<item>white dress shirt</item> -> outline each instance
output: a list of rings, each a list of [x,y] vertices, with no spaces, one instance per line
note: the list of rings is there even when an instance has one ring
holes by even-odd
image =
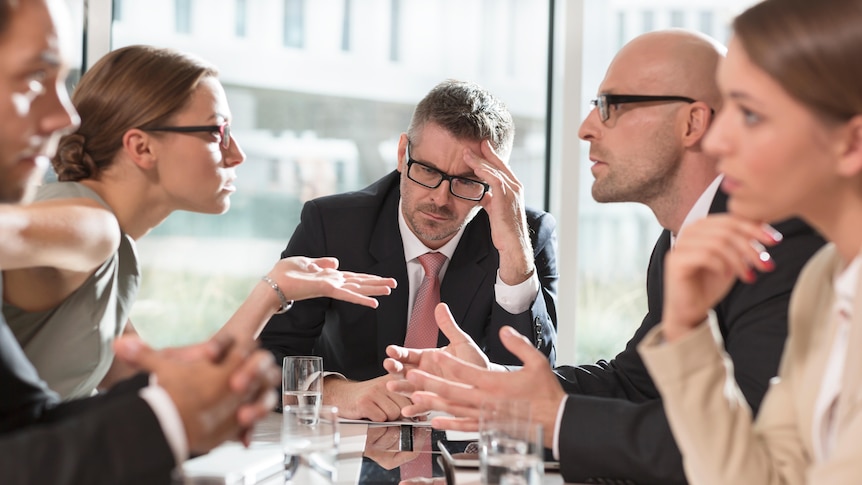
[[[832,304],[832,314],[836,326],[832,348],[826,366],[821,386],[815,404],[813,426],[813,446],[816,462],[821,463],[827,460],[834,445],[836,435],[835,424],[835,412],[841,391],[841,386],[848,349],[848,341],[853,310],[853,301],[858,285],[859,271],[862,266],[862,256],[857,256],[849,265],[834,278],[835,298]]]
[[[425,253],[434,251],[423,244],[408,226],[403,215],[401,202],[399,202],[398,217],[398,222],[404,250],[409,284],[408,313],[405,322],[409,320],[416,294],[424,276],[424,269],[417,258]],[[505,284],[500,278],[498,268],[495,287],[495,300],[503,309],[512,314],[519,314],[529,309],[539,292],[539,281],[535,269],[530,278],[519,284],[512,286]],[[447,268],[465,230],[466,224],[448,242],[436,251],[444,254],[447,258],[440,271],[438,277],[442,284]]]
[[[149,385],[139,390],[139,396],[149,404],[155,415],[174,455],[177,467],[181,467],[183,462],[189,457],[189,447],[183,422],[175,405],[166,391],[158,385],[155,374],[150,374]]]

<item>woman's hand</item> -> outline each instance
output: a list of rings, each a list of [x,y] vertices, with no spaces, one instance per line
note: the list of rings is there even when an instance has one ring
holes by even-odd
[[[288,300],[300,300],[321,297],[328,297],[374,308],[379,305],[374,296],[388,295],[397,283],[393,278],[385,278],[379,276],[338,270],[338,259],[329,257],[315,258],[297,256],[281,259],[267,275],[275,281]]]
[[[753,283],[757,277],[757,273],[774,270],[774,263],[766,249],[781,241],[782,235],[770,226],[752,221],[730,214],[719,214],[710,216],[686,227],[680,234],[674,247],[665,258],[664,279],[663,334],[667,341],[676,340],[703,321],[708,313],[728,292],[737,278],[746,283]]]

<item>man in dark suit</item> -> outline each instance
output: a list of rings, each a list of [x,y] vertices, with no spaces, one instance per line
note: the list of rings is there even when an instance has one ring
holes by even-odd
[[[427,391],[413,395],[415,406],[404,410],[406,416],[430,408],[453,411],[453,404],[474,408],[486,397],[530,399],[534,418],[545,424],[545,443],[559,459],[564,479],[577,482],[673,484],[686,482],[681,457],[664,414],[660,395],[636,351],[636,345],[662,318],[663,259],[686,224],[712,213],[725,212],[727,196],[721,191],[717,160],[702,151],[701,142],[722,100],[713,73],[725,50],[706,37],[679,30],[643,34],[622,48],[609,67],[592,111],[582,124],[578,135],[589,143],[594,179],[592,193],[597,202],[639,202],[649,206],[665,229],[657,241],[649,264],[647,280],[648,313],[625,349],[612,360],[577,367],[561,366],[550,372],[541,357],[508,331],[500,332],[504,345],[524,361],[523,370],[508,373],[494,372],[441,307],[438,322],[453,343],[448,354],[389,349],[390,355],[398,359],[385,362],[390,372],[404,372],[404,366],[419,366],[422,371],[408,371],[409,383],[393,383],[389,389],[405,392],[416,386]],[[715,309],[727,353],[732,357],[736,380],[755,413],[777,369],[787,332],[787,310],[791,291],[802,266],[825,241],[800,220],[790,220],[774,225],[784,236],[783,242],[769,250],[776,268],[748,282],[739,281]],[[469,416],[459,421],[442,420],[434,424],[446,427],[476,426]],[[430,378],[430,374],[446,377],[449,381]],[[739,111],[725,114],[744,118]]]
[[[439,300],[448,303],[464,328],[494,360],[503,363],[519,363],[499,342],[497,329],[509,324],[532,341],[534,346],[553,362],[556,333],[555,299],[557,278],[555,221],[549,214],[525,208],[521,184],[507,163],[514,137],[514,125],[506,106],[476,84],[449,80],[438,84],[417,106],[407,132],[399,137],[397,169],[361,191],[319,198],[305,204],[299,224],[282,255],[335,256],[343,269],[394,277],[399,286],[373,311],[324,298],[297,303],[289,313],[272,317],[260,336],[263,346],[274,353],[278,362],[286,355],[321,354],[326,370],[342,374],[326,377],[324,401],[337,405],[342,416],[380,421],[398,418],[408,398],[386,391],[385,384],[389,379],[382,366],[387,344],[403,344],[410,336],[411,318],[424,271],[421,259],[426,252],[446,255],[440,274]],[[433,333],[429,347],[446,345],[446,339],[438,333],[429,310],[428,323]]]
[[[254,422],[264,416],[275,402],[272,389],[279,377],[267,351],[253,351],[253,342],[213,341],[186,349],[156,352],[134,339],[117,341],[117,357],[134,367],[148,371],[120,384],[105,395],[60,404],[58,396],[41,381],[4,320],[0,315],[0,475],[4,484],[87,484],[170,483],[173,469],[192,452],[205,452],[226,439],[242,437]],[[28,221],[15,212],[15,205],[27,196],[46,164],[38,162],[52,155],[54,137],[79,121],[69,101],[64,82],[69,69],[65,54],[71,40],[62,36],[68,23],[64,0],[0,0],[0,197],[0,266],[14,263],[26,251],[51,251],[51,247],[27,248],[17,237],[23,226],[34,232],[40,228],[27,226]]]

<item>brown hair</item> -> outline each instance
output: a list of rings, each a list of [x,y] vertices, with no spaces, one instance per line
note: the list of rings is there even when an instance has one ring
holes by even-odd
[[[122,146],[122,137],[128,129],[160,125],[184,108],[202,78],[218,76],[214,67],[194,57],[174,50],[138,45],[112,50],[83,75],[72,96],[72,101],[81,118],[81,124],[76,132],[62,138],[52,163],[60,181],[75,181],[90,178],[98,178],[100,171],[109,166]]]
[[[862,112],[862,63],[859,58],[862,48],[862,0],[765,0],[747,10],[736,18],[733,25],[736,35],[752,62],[765,71],[781,85],[789,94],[828,119],[845,121]]]
[[[11,17],[12,9],[12,0],[0,0],[0,35],[2,35],[5,31],[8,26]]]
[[[505,105],[483,88],[475,83],[449,79],[438,84],[416,106],[407,134],[411,142],[416,142],[421,133],[422,128],[429,122],[439,125],[458,139],[477,140],[489,139],[492,147],[499,152],[510,153],[515,131],[512,117]]]

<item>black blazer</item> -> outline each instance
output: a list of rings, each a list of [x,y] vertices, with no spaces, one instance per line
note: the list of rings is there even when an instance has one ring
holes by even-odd
[[[333,256],[339,259],[341,269],[396,278],[398,286],[390,295],[379,298],[379,307],[375,309],[324,298],[297,302],[287,313],[273,316],[259,336],[263,347],[272,351],[279,363],[285,355],[322,355],[326,370],[339,372],[354,380],[367,380],[385,374],[382,364],[386,346],[392,344],[403,345],[406,334],[408,306],[407,268],[398,225],[399,187],[399,172],[394,171],[361,191],[323,197],[307,202],[303,207],[301,220],[281,257],[301,255],[312,257]],[[504,364],[518,364],[518,360],[502,346],[497,331],[504,325],[510,325],[531,339],[535,345],[553,361],[555,357],[556,323],[555,301],[557,281],[555,221],[551,215],[540,211],[528,210],[527,216],[541,290],[530,309],[518,315],[509,314],[496,303],[494,289],[500,257],[491,240],[489,218],[481,210],[467,226],[441,283],[441,300],[449,304],[456,321],[480,346],[492,361]],[[445,345],[449,341],[440,333],[437,345]]]
[[[106,394],[60,404],[57,395],[40,379],[4,320],[0,315],[0,474],[2,483],[7,485],[22,484],[169,484],[175,460],[155,415],[147,403],[138,396],[138,390],[147,384],[148,376],[142,374],[117,386]]]
[[[559,441],[561,471],[566,481],[609,483],[686,484],[679,450],[670,431],[659,394],[635,347],[648,331],[660,322],[662,318],[664,257],[670,247],[670,232],[665,229],[660,236],[652,253],[647,274],[648,313],[625,349],[609,362],[600,361],[594,365],[558,367],[556,371],[568,395],[562,420]],[[776,375],[787,332],[787,311],[791,292],[800,271],[809,258],[824,244],[824,240],[808,226],[798,219],[790,219],[774,226],[784,235],[784,241],[769,250],[777,266],[773,272],[759,274],[753,285],[737,282],[715,309],[726,349],[734,362],[735,379],[755,414],[768,387],[768,380]],[[709,212],[726,212],[727,196],[718,191]]]

